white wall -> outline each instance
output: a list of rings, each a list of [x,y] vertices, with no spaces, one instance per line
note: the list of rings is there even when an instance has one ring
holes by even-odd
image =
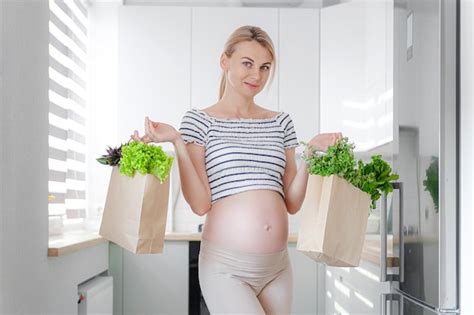
[[[88,115],[88,137],[89,141],[88,150],[88,218],[86,222],[86,227],[95,230],[99,229],[98,224],[101,219],[111,172],[111,168],[98,163],[95,159],[106,153],[106,146],[114,147],[119,145],[117,136],[118,128],[117,111],[118,85],[118,22],[117,18],[119,2],[96,2],[93,7],[89,7],[89,52],[88,85],[89,98]],[[123,144],[129,139],[121,139]]]
[[[1,45],[1,105],[0,126],[2,142],[0,160],[1,170],[0,222],[0,314],[30,314],[34,313],[53,314],[75,314],[77,310],[77,285],[108,268],[108,247],[106,243],[83,251],[56,258],[47,258],[48,240],[48,98],[49,32],[48,28],[49,12],[47,1],[0,1]]]
[[[474,81],[474,49],[473,45],[474,27],[474,4],[472,0],[461,0],[461,7],[461,100],[461,146],[460,177],[461,191],[460,193],[461,217],[459,221],[461,226],[460,237],[461,241],[460,248],[460,257],[461,261],[460,268],[460,287],[461,291],[460,296],[460,309],[462,315],[470,315],[474,314],[474,301],[471,296],[474,291],[474,235],[473,231],[474,221],[474,217],[473,213],[474,207],[474,139],[473,135],[474,117],[474,95],[473,91]]]

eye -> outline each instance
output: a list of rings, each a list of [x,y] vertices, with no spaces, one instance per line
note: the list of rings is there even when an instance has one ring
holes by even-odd
[[[271,67],[266,65],[261,68],[264,68],[267,72],[270,68]]]
[[[251,67],[252,63],[250,62],[246,61],[242,63],[247,66],[248,65],[250,65]]]

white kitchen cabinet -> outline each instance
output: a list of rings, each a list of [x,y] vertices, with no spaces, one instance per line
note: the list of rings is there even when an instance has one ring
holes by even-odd
[[[188,314],[188,285],[189,273],[188,258],[189,242],[183,241],[165,241],[164,251],[160,254],[154,254],[150,255],[142,254],[133,254],[123,249],[123,279],[122,283],[123,289],[123,314]]]
[[[138,129],[142,135],[144,131],[144,119],[147,115],[153,120],[165,122],[178,128],[183,114],[190,106],[191,92],[191,8],[181,7],[133,6],[121,6],[119,10],[118,25],[118,139],[123,142],[128,139],[133,130]],[[164,149],[172,148],[171,143],[159,143]]]
[[[279,98],[280,110],[289,113],[293,119],[298,140],[308,141],[319,132],[319,15],[320,9],[293,9],[280,9],[279,30],[280,53],[277,66],[279,73]]]
[[[279,9],[279,34],[280,52],[277,67],[279,74],[278,86],[279,98],[279,110],[289,113],[293,120],[298,141],[303,141],[307,142],[319,132],[319,9]],[[302,210],[294,215],[289,215],[289,233],[298,233],[300,217]],[[298,168],[300,164],[299,154],[305,149],[300,145],[296,150]]]
[[[292,313],[293,315],[312,314],[323,314],[324,310],[324,280],[325,282],[324,273],[325,266],[317,263],[296,249],[296,243],[289,243],[288,249],[293,271],[293,300]]]
[[[329,132],[340,131],[356,144],[356,151],[366,151],[393,141],[393,99],[392,66],[393,53],[391,48],[393,36],[391,20],[390,1],[352,1],[347,3],[328,7],[321,10],[320,39],[320,56],[321,132]]]
[[[389,282],[379,282],[380,267],[370,262],[361,261],[360,267],[354,268],[326,267],[325,283],[326,287],[325,307],[326,306],[325,314],[380,314],[380,306],[381,293],[390,293],[390,286]]]

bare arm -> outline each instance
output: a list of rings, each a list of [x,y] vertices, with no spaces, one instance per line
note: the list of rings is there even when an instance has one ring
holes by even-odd
[[[205,169],[205,148],[196,144],[191,143],[185,144],[181,137],[181,134],[172,126],[168,124],[160,122],[154,122],[145,117],[145,135],[141,138],[136,130],[131,137],[135,140],[147,143],[152,142],[172,142],[175,148],[178,165],[182,191],[186,201],[189,203],[193,212],[201,216],[207,213],[211,207],[211,194],[209,186],[207,173]]]
[[[173,142],[178,162],[181,185],[182,191],[185,199],[190,205],[194,213],[201,216],[207,213],[211,207],[211,192],[209,186],[207,174],[205,168],[205,151],[204,147],[191,143],[185,144],[183,140],[178,136]]]
[[[287,210],[290,214],[296,214],[300,209],[305,197],[309,175],[308,168],[306,162],[302,160],[298,169],[296,169],[295,152],[295,148],[286,149],[286,163],[285,172],[283,178],[284,189],[285,195],[285,199]],[[326,152],[329,146],[334,145],[336,141],[342,138],[342,133],[325,133],[314,136],[309,143],[309,147],[305,149],[305,155],[309,156],[312,150],[314,150]]]
[[[286,149],[286,164],[285,173],[283,179],[285,190],[285,200],[287,208],[288,213],[293,215],[297,213],[300,209],[305,197],[309,175],[305,161],[301,161],[300,165],[297,171],[296,167],[295,154],[295,149]]]

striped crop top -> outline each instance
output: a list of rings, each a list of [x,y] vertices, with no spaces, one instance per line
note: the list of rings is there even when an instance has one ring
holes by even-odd
[[[283,183],[283,178],[286,162],[285,149],[292,148],[298,146],[298,141],[292,119],[288,113],[282,112],[271,118],[254,119],[250,118],[221,118],[210,116],[205,112],[194,108],[187,111],[183,117],[180,126],[179,131],[184,142],[188,143],[192,142],[205,147],[205,164],[211,192],[211,203],[213,204],[220,199],[240,192],[257,189],[268,189],[276,191],[284,198]]]

